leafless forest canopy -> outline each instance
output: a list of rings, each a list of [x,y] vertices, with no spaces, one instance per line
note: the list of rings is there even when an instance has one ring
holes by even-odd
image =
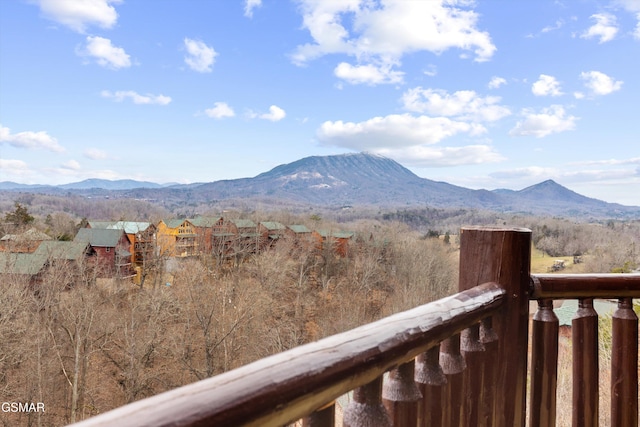
[[[89,200],[81,198],[22,194],[16,199],[1,199],[2,234],[14,232],[17,225],[10,220],[18,202],[34,218],[30,224],[58,239],[71,239],[84,220],[124,220],[157,222],[160,218],[200,215],[237,217],[330,227],[352,231],[367,237],[346,258],[329,249],[302,248],[284,240],[268,250],[233,262],[221,263],[208,253],[180,260],[171,273],[154,272],[141,288],[125,281],[98,281],[90,268],[61,264],[50,267],[37,289],[17,277],[3,279],[0,288],[0,391],[3,401],[46,403],[46,413],[2,415],[3,425],[31,425],[54,426],[86,418],[108,409],[228,370],[257,359],[447,295],[457,287],[457,231],[462,224],[523,226],[532,229],[535,247],[550,256],[584,256],[583,272],[631,271],[640,265],[640,221],[589,223],[558,218],[516,217],[472,210],[419,209],[385,212],[369,208],[272,210],[262,209],[242,210],[212,206],[178,206],[171,210],[145,202],[129,200]]]

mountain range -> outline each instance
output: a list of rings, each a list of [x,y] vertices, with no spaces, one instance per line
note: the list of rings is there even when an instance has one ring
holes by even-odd
[[[262,203],[278,203],[284,201],[301,204],[331,207],[364,205],[390,208],[426,206],[440,208],[470,208],[512,213],[537,214],[589,218],[640,218],[640,208],[609,203],[581,195],[551,180],[545,181],[518,191],[501,189],[495,190],[474,190],[442,182],[421,178],[395,161],[382,156],[366,153],[355,153],[330,156],[313,156],[278,166],[269,171],[250,178],[223,180],[207,183],[162,185],[154,183],[129,180],[112,181],[95,179],[57,186],[28,186],[7,182],[0,182],[0,190],[11,191],[63,194],[69,192],[86,196],[107,194],[116,197],[146,198],[155,200],[170,199],[181,199],[196,202],[233,199],[258,200]]]

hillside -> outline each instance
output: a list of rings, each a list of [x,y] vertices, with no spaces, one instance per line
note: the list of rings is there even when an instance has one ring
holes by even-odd
[[[551,180],[545,181],[518,191],[510,190],[474,190],[446,183],[419,177],[395,161],[382,156],[365,153],[355,153],[330,156],[313,156],[278,166],[255,177],[195,184],[163,186],[154,183],[125,180],[120,181],[90,180],[62,186],[28,186],[18,185],[12,190],[9,183],[0,183],[0,190],[56,194],[70,193],[86,196],[145,199],[163,203],[239,200],[248,205],[255,201],[264,206],[270,205],[279,206],[285,203],[320,206],[331,208],[346,206],[375,206],[379,208],[423,207],[448,208],[468,208],[513,213],[589,218],[640,218],[640,207],[632,207],[609,203],[583,196]]]

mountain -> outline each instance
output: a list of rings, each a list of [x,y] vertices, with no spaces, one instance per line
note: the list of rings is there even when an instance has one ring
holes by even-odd
[[[278,166],[255,177],[184,185],[178,184],[163,186],[153,183],[125,180],[118,181],[90,180],[58,187],[36,187],[20,188],[13,191],[54,193],[69,192],[86,196],[98,195],[108,197],[145,199],[171,205],[217,201],[241,201],[244,206],[261,205],[283,206],[289,204],[304,206],[312,205],[330,208],[363,205],[393,209],[408,207],[465,208],[497,211],[507,213],[548,215],[584,218],[640,218],[640,208],[608,203],[580,195],[551,180],[545,181],[518,191],[501,189],[492,191],[471,189],[420,177],[398,163],[386,157],[367,153],[356,153],[330,156],[313,156]]]
[[[514,213],[551,215],[590,218],[615,217],[640,217],[640,207],[631,207],[609,203],[580,195],[551,180],[545,181],[518,191],[508,190],[473,190],[443,182],[435,181],[419,177],[395,161],[382,156],[366,153],[329,156],[313,156],[278,166],[253,178],[212,182],[190,188],[193,198],[205,200],[217,200],[242,197],[247,198],[295,201],[299,203],[336,207],[347,205],[373,205],[381,207],[424,206],[444,208],[472,208]]]
[[[461,205],[465,199],[469,200],[468,204],[478,207],[482,205],[496,205],[498,196],[445,183],[421,178],[391,159],[369,153],[358,153],[330,156],[312,156],[291,163],[278,166],[253,178],[212,182],[193,188],[194,195],[211,199],[223,199],[231,197],[265,197],[326,206],[361,205],[393,206],[411,204],[428,204],[434,206],[445,206],[453,201]]]
[[[59,188],[66,189],[84,190],[91,189],[120,190],[128,190],[140,188],[160,188],[164,186],[152,182],[131,180],[127,179],[117,180],[95,179],[87,179],[79,182],[66,184],[58,186]]]
[[[87,179],[82,181],[67,184],[57,185],[49,185],[33,184],[35,185],[21,184],[8,181],[0,182],[0,190],[12,190],[42,192],[60,192],[57,190],[89,190],[93,189],[112,190],[130,190],[140,188],[161,188],[169,185],[173,185],[176,183],[167,184],[163,185],[146,181],[139,181],[125,179],[121,180],[91,179]]]

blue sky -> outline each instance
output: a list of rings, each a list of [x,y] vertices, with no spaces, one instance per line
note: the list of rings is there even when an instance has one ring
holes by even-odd
[[[252,176],[305,156],[367,151],[393,158],[423,177],[472,188],[523,188],[550,178],[584,195],[622,204],[640,205],[640,118],[638,107],[640,88],[640,0],[492,1],[446,0],[219,0],[1,0],[0,5],[0,181],[61,184],[91,178],[151,180],[157,182],[203,182]]]

